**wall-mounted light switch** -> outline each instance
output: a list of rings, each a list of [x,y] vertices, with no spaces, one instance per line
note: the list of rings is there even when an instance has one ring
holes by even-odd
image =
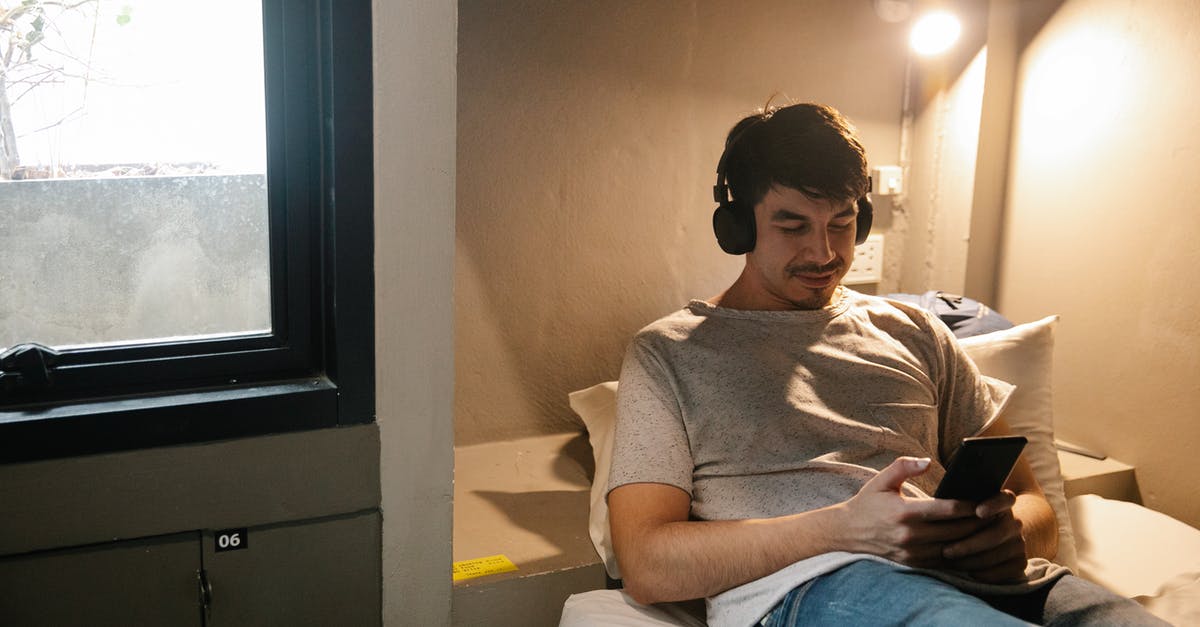
[[[884,242],[884,236],[880,234],[871,234],[864,243],[855,247],[855,257],[850,270],[841,282],[848,285],[853,284],[878,283],[882,280],[882,273]]]
[[[877,166],[871,170],[872,182],[872,193],[876,195],[892,195],[899,194],[903,190],[902,169],[898,166]]]

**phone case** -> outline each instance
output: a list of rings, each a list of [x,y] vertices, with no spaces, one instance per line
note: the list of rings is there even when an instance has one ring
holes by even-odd
[[[966,437],[947,465],[947,471],[934,495],[938,498],[981,501],[993,496],[1001,490],[1028,440],[1023,436]]]

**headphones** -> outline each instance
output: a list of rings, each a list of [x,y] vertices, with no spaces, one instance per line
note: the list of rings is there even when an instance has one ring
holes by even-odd
[[[732,255],[740,255],[753,251],[756,243],[756,224],[752,205],[732,198],[729,189],[726,174],[727,160],[732,148],[742,136],[760,123],[754,123],[728,141],[718,163],[716,183],[713,188],[713,196],[718,205],[713,215],[713,227],[718,243],[723,251]],[[865,195],[857,200],[856,235],[856,245],[864,243],[869,234],[873,219],[873,206],[868,197]]]

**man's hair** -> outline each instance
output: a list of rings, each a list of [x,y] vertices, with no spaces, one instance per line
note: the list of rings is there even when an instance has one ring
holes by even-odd
[[[826,198],[837,201],[856,200],[866,195],[869,186],[865,151],[851,123],[835,109],[825,105],[806,103],[780,107],[768,107],[741,120],[730,131],[726,141],[725,176],[732,197],[742,206],[754,207],[774,185],[796,189],[812,198]]]

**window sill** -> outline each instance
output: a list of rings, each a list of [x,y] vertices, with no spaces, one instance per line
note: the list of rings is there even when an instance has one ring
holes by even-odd
[[[279,382],[60,404],[32,405],[0,409],[0,464],[22,462],[305,430],[336,426],[338,422],[338,387],[324,376]]]

